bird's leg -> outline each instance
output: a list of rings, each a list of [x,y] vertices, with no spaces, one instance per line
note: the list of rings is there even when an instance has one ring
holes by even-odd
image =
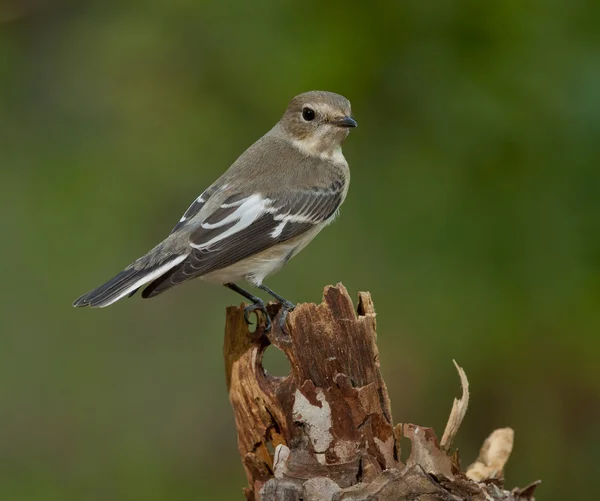
[[[266,321],[265,330],[268,331],[271,327],[271,321],[264,302],[261,298],[253,295],[249,292],[234,283],[225,283],[224,286],[248,299],[252,304],[244,308],[244,316],[245,320],[248,324],[252,323],[249,318],[250,314],[259,309],[265,317]]]
[[[279,321],[279,326],[282,331],[285,332],[285,324],[288,313],[295,308],[295,304],[284,298],[263,284],[256,286],[270,295],[278,301],[281,305],[281,313]]]

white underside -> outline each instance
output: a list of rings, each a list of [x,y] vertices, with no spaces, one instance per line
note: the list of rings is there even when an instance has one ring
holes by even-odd
[[[271,248],[242,260],[228,267],[206,274],[200,278],[208,282],[221,284],[245,280],[255,285],[260,285],[266,277],[271,275],[280,270],[286,263],[289,259],[299,253],[333,218],[330,220],[313,228],[304,234],[285,242],[276,245]]]

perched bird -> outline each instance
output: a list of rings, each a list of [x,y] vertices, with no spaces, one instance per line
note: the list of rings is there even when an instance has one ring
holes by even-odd
[[[264,313],[268,329],[271,323],[263,301],[235,283],[243,279],[274,297],[283,306],[280,321],[283,327],[287,313],[294,308],[293,304],[263,284],[264,279],[281,268],[302,249],[328,224],[332,222],[347,194],[350,177],[349,167],[342,153],[341,146],[350,129],[358,125],[351,116],[350,102],[341,95],[323,91],[311,91],[294,97],[279,122],[240,156],[227,171],[192,203],[166,239],[107,282],[78,298],[72,306],[104,307],[132,294],[146,284],[141,297],[153,297],[176,285],[196,277],[223,285],[247,298],[252,304],[245,309],[245,318],[249,323],[249,314],[257,309]]]

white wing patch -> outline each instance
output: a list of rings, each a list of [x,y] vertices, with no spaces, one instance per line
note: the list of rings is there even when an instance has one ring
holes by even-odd
[[[256,193],[241,197],[237,194],[232,195],[207,217],[190,235],[189,245],[197,251],[205,253],[226,253],[237,256],[245,253],[250,248],[267,248],[277,242],[308,231],[311,227],[328,224],[334,219],[343,197],[343,180],[333,181],[329,187],[296,190],[292,192],[285,192],[281,201],[275,197],[269,198],[267,194]],[[226,258],[214,258],[216,263]],[[245,239],[251,237],[252,243]],[[203,262],[209,262],[206,257]]]
[[[273,217],[274,221],[281,221],[269,235],[273,238],[278,238],[282,233],[285,227],[289,223],[307,223],[316,224],[324,222],[319,216],[320,215],[311,214],[310,210],[315,208],[315,203],[318,200],[308,198],[297,214],[290,214],[290,212],[283,214],[278,214]],[[323,190],[325,191],[306,192],[316,196],[331,195],[335,191],[329,190]],[[316,205],[318,208],[318,202]]]
[[[278,215],[274,216],[274,220],[282,222],[270,233],[271,237],[276,238],[280,236],[284,229],[287,223],[310,223],[315,224],[320,221],[315,221],[315,219],[309,215],[295,214],[289,214],[285,215]]]
[[[237,207],[243,204],[247,199],[243,199],[230,203],[223,203],[221,206],[221,208],[230,208]]]
[[[204,194],[204,191],[200,196],[199,195],[195,201],[190,205],[183,215],[179,221],[180,223],[184,222],[189,219],[191,214],[197,212],[194,210],[200,203],[200,205],[205,203],[207,201],[203,198]]]
[[[279,237],[283,231],[288,221],[284,220],[271,232],[270,236],[275,239]]]
[[[264,198],[258,193],[244,199],[228,204],[223,204],[221,208],[228,208],[237,207],[236,210],[219,221],[214,223],[203,223],[201,227],[207,230],[219,228],[237,221],[234,225],[210,240],[199,244],[189,244],[196,249],[204,249],[248,227],[260,216],[266,213],[271,213],[277,210],[272,207],[272,201],[268,198]]]

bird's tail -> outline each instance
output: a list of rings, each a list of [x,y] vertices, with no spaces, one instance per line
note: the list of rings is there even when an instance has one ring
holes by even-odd
[[[132,266],[127,268],[105,283],[83,295],[73,302],[73,306],[78,307],[106,307],[128,295],[132,294],[143,285],[152,281],[160,277],[179,264],[188,256],[180,255],[171,258],[151,266],[145,267],[138,269]]]

